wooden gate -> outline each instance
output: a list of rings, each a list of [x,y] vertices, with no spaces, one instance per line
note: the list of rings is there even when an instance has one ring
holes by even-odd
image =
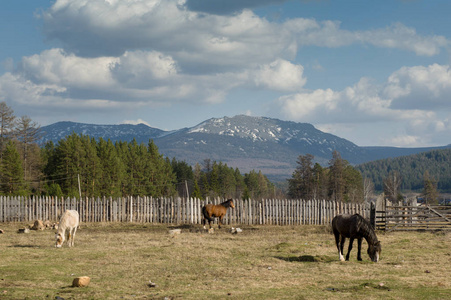
[[[420,230],[424,231],[429,230],[451,230],[451,205],[438,205],[436,206],[429,205],[425,206],[386,206],[385,211],[377,211],[376,220],[376,225],[377,229],[389,231],[407,231]]]

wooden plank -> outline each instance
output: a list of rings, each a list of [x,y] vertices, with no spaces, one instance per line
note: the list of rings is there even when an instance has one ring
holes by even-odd
[[[430,206],[428,206],[428,210],[429,209],[438,215],[446,220],[446,221],[451,222],[450,220],[441,214],[439,213],[434,209]]]

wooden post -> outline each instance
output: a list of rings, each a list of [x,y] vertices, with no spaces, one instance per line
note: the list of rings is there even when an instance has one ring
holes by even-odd
[[[193,199],[189,199],[191,200],[190,203],[190,224],[194,224],[194,214],[193,216],[194,209],[194,205],[193,201],[194,203]]]
[[[372,226],[374,230],[376,227],[376,208],[373,202],[371,202],[370,215],[370,223]]]

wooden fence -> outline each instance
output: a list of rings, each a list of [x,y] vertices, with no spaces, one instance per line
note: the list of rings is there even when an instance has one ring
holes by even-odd
[[[428,205],[424,206],[386,206],[385,211],[377,211],[376,228],[379,229],[390,231],[435,230],[451,230],[451,205]]]
[[[78,211],[82,222],[138,222],[172,224],[202,224],[201,207],[207,203],[219,204],[224,199],[210,199],[205,201],[194,198],[160,198],[144,197],[112,198],[92,198],[79,200],[74,198],[33,197],[29,198],[19,197],[0,197],[0,222],[32,222],[37,219],[42,220],[58,221],[61,214],[67,209],[74,209]],[[362,204],[336,202],[323,200],[293,200],[281,199],[245,200],[237,199],[235,203],[235,209],[229,209],[223,221],[225,224],[238,225],[296,225],[309,224],[320,225],[329,224],[334,216],[341,213],[358,213],[368,218],[370,214],[369,208]]]

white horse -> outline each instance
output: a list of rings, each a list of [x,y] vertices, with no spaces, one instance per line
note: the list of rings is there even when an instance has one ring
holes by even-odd
[[[74,240],[77,229],[79,225],[79,213],[75,210],[66,210],[61,218],[58,226],[58,230],[56,234],[56,247],[61,248],[66,238],[66,229],[68,229],[67,235],[68,245],[70,247],[74,246]]]

